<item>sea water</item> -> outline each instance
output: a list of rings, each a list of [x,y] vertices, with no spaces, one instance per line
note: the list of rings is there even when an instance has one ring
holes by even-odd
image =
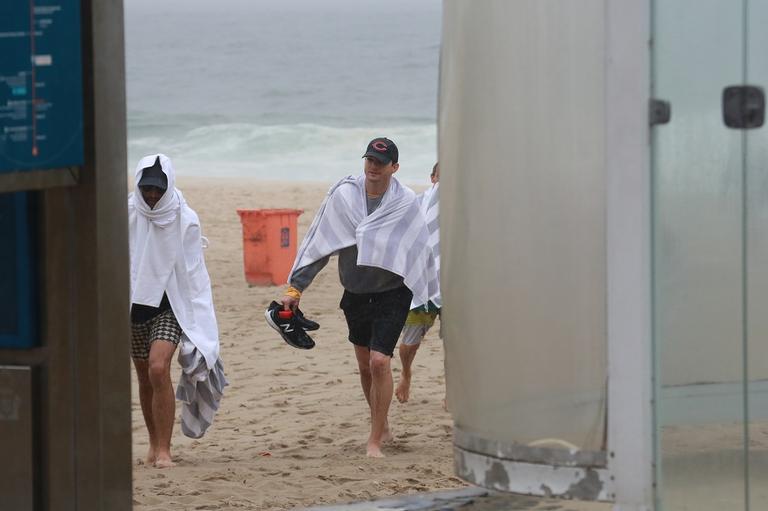
[[[425,183],[436,158],[436,107],[441,18],[440,0],[236,0],[129,0],[125,1],[128,120],[128,167],[130,172],[145,153],[164,152],[173,159],[179,175],[220,176],[247,176],[261,179],[330,181],[362,171],[361,157],[370,138],[387,135],[397,143],[401,157],[400,179],[410,183]]]

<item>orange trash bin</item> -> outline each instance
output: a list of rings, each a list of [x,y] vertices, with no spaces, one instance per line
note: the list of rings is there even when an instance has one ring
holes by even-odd
[[[251,286],[258,286],[281,285],[286,283],[297,252],[297,218],[304,210],[288,209],[263,209],[255,210],[237,209],[241,221],[243,236],[243,249],[245,280]]]

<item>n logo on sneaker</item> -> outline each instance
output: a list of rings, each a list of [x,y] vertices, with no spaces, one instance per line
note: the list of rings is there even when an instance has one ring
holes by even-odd
[[[280,326],[286,333],[291,332],[295,331],[294,330],[289,322],[288,323],[280,325]]]

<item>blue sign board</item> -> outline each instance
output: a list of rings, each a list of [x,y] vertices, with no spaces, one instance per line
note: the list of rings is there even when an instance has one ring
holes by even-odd
[[[0,174],[15,171],[50,169],[83,165],[83,99],[82,82],[80,0],[1,0],[0,5]]]
[[[38,344],[35,330],[36,320],[35,316],[37,289],[34,246],[35,242],[34,227],[35,223],[31,217],[33,209],[29,203],[30,193],[0,194],[0,348],[31,348]]]

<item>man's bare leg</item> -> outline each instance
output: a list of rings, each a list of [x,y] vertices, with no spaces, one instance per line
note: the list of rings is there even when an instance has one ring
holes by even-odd
[[[402,370],[401,377],[395,392],[397,398],[399,402],[404,403],[409,400],[409,392],[412,374],[412,364],[420,345],[420,341],[418,344],[410,345],[400,344],[399,349],[399,354],[402,365]]]
[[[363,390],[366,401],[370,407],[371,406],[370,393],[372,379],[370,367],[370,350],[366,347],[362,347],[357,345],[353,345],[360,375],[361,386]]]
[[[172,342],[157,340],[151,343],[148,372],[153,392],[152,407],[152,416],[155,432],[156,441],[154,446],[155,464],[156,468],[166,468],[174,466],[170,451],[171,438],[175,416],[175,400],[170,375],[170,364],[176,347]]]
[[[155,453],[156,437],[152,414],[153,389],[149,377],[148,369],[149,365],[148,360],[144,360],[133,358],[133,362],[137,375],[139,390],[139,396],[141,408],[149,438],[149,448],[145,460],[145,464],[149,466],[154,465],[155,461]]]
[[[374,420],[373,407],[371,403],[371,391],[373,379],[371,369],[371,354],[376,352],[371,352],[368,348],[354,345],[356,358],[360,375],[361,385],[371,414],[372,428]],[[379,445],[392,439],[392,437],[386,416],[385,417],[384,431],[380,438]],[[390,402],[391,400],[391,389],[390,391]],[[390,381],[391,379],[391,369],[390,371]]]
[[[393,393],[393,382],[391,368],[391,357],[382,353],[371,350],[370,354],[371,382],[370,397],[371,419],[371,431],[367,445],[367,456],[372,457],[385,457],[381,450],[381,445],[391,437],[388,425],[387,416]]]

